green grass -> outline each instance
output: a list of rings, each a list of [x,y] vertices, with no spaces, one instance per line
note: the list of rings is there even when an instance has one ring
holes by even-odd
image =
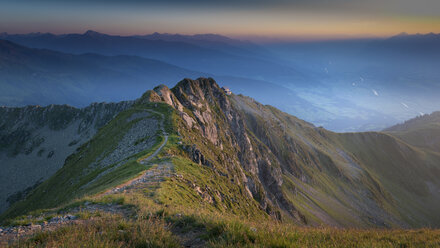
[[[109,188],[114,187],[121,184],[135,176],[141,174],[152,166],[141,165],[135,160],[131,160],[123,165],[108,173],[101,177],[87,188],[87,194],[92,194],[101,192]]]
[[[429,182],[435,185],[439,185],[440,170],[438,167],[439,155],[434,153],[424,151],[414,148],[387,134],[381,133],[368,132],[366,133],[352,133],[340,134],[328,133],[326,134],[348,153],[353,154],[372,179],[380,184],[370,186],[375,189],[375,194],[388,194],[393,197],[387,197],[384,199],[392,199],[384,202],[385,206],[387,204],[392,205],[387,207],[396,216],[403,219],[413,227],[432,226],[437,226],[440,220],[436,209],[440,204],[439,199],[433,195],[428,187]]]
[[[12,244],[12,247],[170,247],[182,247],[184,241],[189,238],[194,242],[207,247],[438,247],[440,243],[440,230],[430,229],[403,230],[393,229],[342,229],[326,227],[300,227],[290,224],[278,222],[271,219],[263,219],[244,218],[218,211],[211,211],[203,208],[197,209],[188,208],[183,212],[176,208],[157,203],[152,199],[142,197],[142,193],[135,193],[106,197],[95,198],[91,201],[98,203],[107,203],[116,201],[121,204],[131,204],[136,206],[136,217],[129,219],[125,219],[116,214],[100,213],[87,214],[81,213],[83,221],[78,224],[61,227],[52,232],[41,232]]]
[[[177,177],[173,177],[163,183],[157,193],[157,199],[161,203],[177,209],[201,209],[214,212],[218,211],[244,217],[252,217],[256,219],[264,219],[268,218],[267,214],[260,209],[257,202],[248,196],[240,185],[234,184],[227,178],[217,174],[210,168],[196,164],[184,158],[175,158],[170,161],[174,164],[174,171]],[[198,188],[202,193],[196,192]]]
[[[10,247],[88,247],[92,248],[99,247],[180,247],[179,242],[166,227],[164,221],[151,219],[149,220],[128,221],[119,216],[115,215],[101,214],[101,217],[87,220],[75,225],[70,225],[59,228],[53,232],[41,232],[26,240],[18,242]]]

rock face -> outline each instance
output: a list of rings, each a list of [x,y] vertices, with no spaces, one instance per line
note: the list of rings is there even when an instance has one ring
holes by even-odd
[[[29,106],[21,108],[12,108],[4,107],[0,108],[0,161],[3,161],[0,165],[0,212],[4,211],[9,204],[24,197],[26,193],[44,180],[48,178],[63,166],[65,159],[81,145],[94,136],[97,130],[111,120],[120,112],[130,107],[134,102],[123,102],[119,103],[96,103],[82,109],[78,109],[67,105],[51,105],[46,107],[34,106]]]
[[[212,167],[227,176],[235,179],[236,183],[242,183],[253,198],[260,202],[261,208],[276,218],[280,218],[282,213],[277,209],[288,209],[292,215],[300,221],[304,219],[298,211],[280,194],[283,181],[280,164],[266,147],[257,140],[248,134],[248,128],[242,115],[236,108],[226,93],[212,78],[195,80],[185,79],[179,83],[171,90],[165,87],[158,87],[148,94],[151,102],[159,101],[164,102],[174,107],[182,118],[183,125],[179,130],[183,137],[186,137],[189,144],[194,144],[186,149],[191,159],[196,163]],[[154,92],[161,97],[154,97]],[[217,149],[209,149],[214,146]]]
[[[303,224],[315,224],[324,223],[337,226],[400,226],[417,225],[421,223],[434,223],[440,216],[431,212],[426,215],[420,215],[418,211],[405,209],[395,202],[405,202],[415,196],[412,191],[396,192],[393,186],[398,183],[392,175],[384,176],[376,173],[384,173],[383,168],[393,170],[387,159],[377,160],[373,159],[382,156],[382,150],[395,150],[399,155],[393,159],[401,162],[401,166],[408,167],[413,163],[426,164],[425,155],[414,152],[415,161],[409,162],[403,155],[413,149],[407,145],[396,141],[391,143],[392,138],[383,133],[365,133],[354,137],[342,134],[335,134],[286,114],[270,106],[265,106],[248,97],[229,95],[211,78],[200,78],[196,80],[184,79],[171,89],[161,86],[150,92],[148,102],[165,102],[174,108],[180,116],[179,132],[183,138],[183,144],[190,159],[199,164],[211,167],[220,174],[230,178],[231,182],[241,184],[252,198],[259,202],[262,209],[275,218],[287,218]],[[433,192],[430,196],[435,199],[422,208],[428,210],[435,206],[440,207],[440,198]],[[426,180],[432,185],[440,186],[440,181],[426,172]],[[410,222],[403,220],[402,216],[410,216],[416,221]],[[367,156],[361,156],[357,151],[368,150]],[[425,182],[419,181],[417,187],[426,187]],[[435,160],[440,162],[440,157],[436,156]],[[354,142],[359,139],[365,142]],[[437,165],[435,170],[440,171]]]

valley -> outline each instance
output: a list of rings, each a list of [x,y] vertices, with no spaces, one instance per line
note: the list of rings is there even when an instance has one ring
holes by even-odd
[[[148,35],[137,35],[119,36],[89,30],[83,33],[55,34],[47,33],[14,34],[0,33],[0,104],[7,106],[66,104],[82,108],[93,102],[114,102],[134,99],[146,89],[161,84],[171,87],[181,78],[212,77],[236,92],[249,96],[264,104],[269,104],[285,112],[332,131],[341,132],[378,131],[409,119],[440,109],[438,81],[440,77],[436,69],[439,65],[438,34],[400,34],[389,37],[305,42],[297,41],[273,41],[266,44],[211,34],[193,35],[155,33]]]

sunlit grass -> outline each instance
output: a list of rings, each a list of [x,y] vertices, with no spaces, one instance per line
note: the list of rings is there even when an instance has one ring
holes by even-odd
[[[116,215],[103,214],[100,218],[96,218],[91,220],[87,220],[77,224],[63,226],[52,232],[41,232],[26,240],[18,242],[10,247],[88,247],[92,248],[101,247],[180,247],[178,240],[172,234],[167,228],[167,224],[162,220],[158,219],[138,220],[133,221],[124,219]]]
[[[440,230],[426,229],[409,230],[397,229],[341,229],[329,227],[301,227],[268,219],[264,221],[258,221],[230,214],[201,210],[181,209],[171,208],[161,204],[155,203],[153,199],[141,197],[141,194],[128,194],[110,197],[94,199],[94,203],[117,202],[123,204],[136,204],[136,218],[130,219],[125,219],[119,215],[104,213],[89,215],[82,213],[81,216],[89,218],[79,224],[64,226],[52,232],[43,232],[13,245],[12,247],[154,247],[180,247],[182,243],[182,238],[189,233],[197,233],[196,237],[205,247],[438,247],[440,243]]]

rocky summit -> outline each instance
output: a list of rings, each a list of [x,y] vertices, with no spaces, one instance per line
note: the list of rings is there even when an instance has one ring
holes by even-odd
[[[16,199],[1,216],[2,223],[9,226],[25,220],[30,222],[72,214],[80,218],[92,205],[94,212],[103,211],[102,216],[118,213],[134,222],[126,223],[128,229],[138,227],[139,221],[158,217],[172,225],[171,232],[186,246],[205,246],[219,241],[232,222],[222,227],[214,227],[218,220],[199,222],[204,215],[238,219],[244,223],[248,220],[279,225],[310,226],[403,228],[416,227],[440,227],[440,154],[431,150],[413,146],[389,132],[335,133],[313,125],[270,106],[261,104],[251,98],[225,91],[211,78],[200,78],[196,80],[184,79],[172,88],[162,85],[146,92],[134,102],[95,105],[82,109],[59,106],[52,106],[29,111],[32,107],[14,109],[2,107],[2,125],[0,151],[10,169],[3,177],[13,177],[20,181],[28,181],[20,189],[20,198],[13,190],[2,192],[2,199]],[[29,161],[42,157],[46,161],[55,156],[58,160],[44,176],[16,172],[25,169]],[[261,226],[243,229],[249,239]],[[60,146],[49,148],[56,136]],[[34,164],[35,169],[44,167],[40,164]],[[75,217],[75,225],[83,225]],[[9,141],[15,142],[12,150]]]

